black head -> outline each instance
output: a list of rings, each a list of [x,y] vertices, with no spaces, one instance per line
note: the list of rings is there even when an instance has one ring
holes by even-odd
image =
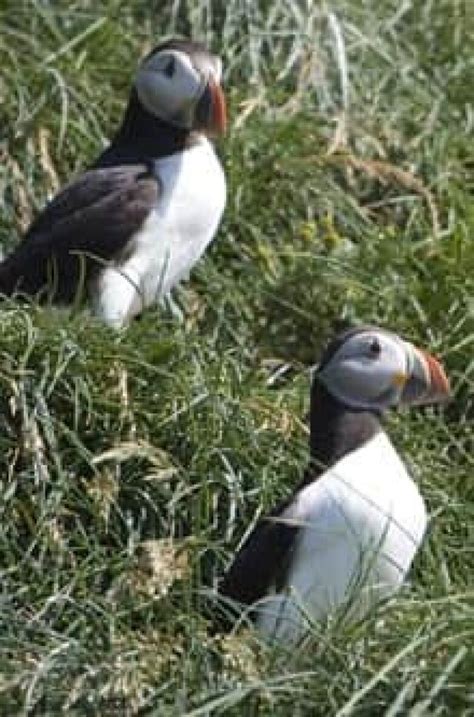
[[[221,87],[222,65],[220,58],[208,51],[204,44],[189,40],[174,39],[159,44],[142,60],[134,81],[134,91],[139,102],[150,115],[166,122],[175,127],[190,130],[195,129],[212,134],[223,133],[226,127],[226,108],[224,96]]]
[[[312,480],[327,468],[352,451],[357,449],[381,430],[379,417],[388,407],[400,405],[438,403],[449,398],[449,384],[442,366],[435,358],[389,331],[373,326],[362,325],[347,329],[337,334],[325,350],[320,364],[314,374],[311,391],[310,422],[310,449],[312,461],[302,484]]]
[[[343,405],[357,409],[370,409],[382,411],[390,406],[416,404],[430,404],[445,401],[450,395],[449,382],[440,363],[434,357],[393,333],[375,326],[364,325],[356,327],[352,327],[338,334],[329,344],[314,377],[314,381],[323,385],[330,394]]]

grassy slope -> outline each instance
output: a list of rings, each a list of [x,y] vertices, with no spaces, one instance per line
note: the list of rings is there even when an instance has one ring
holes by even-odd
[[[151,311],[124,334],[113,334],[86,315],[4,304],[0,313],[1,569],[0,712],[44,714],[76,709],[78,714],[133,714],[142,708],[154,714],[412,714],[473,714],[474,559],[472,458],[473,370],[473,106],[467,102],[473,85],[472,24],[463,2],[413,3],[348,1],[337,4],[349,65],[350,94],[346,146],[327,154],[334,143],[340,97],[340,76],[326,14],[303,3],[169,2],[159,12],[148,2],[91,1],[50,3],[3,0],[0,18],[1,96],[0,242],[7,248],[48,194],[94,157],[119,117],[137,58],[160,36],[174,30],[206,38],[224,55],[234,128],[220,149],[230,182],[229,206],[219,237],[179,297],[187,317],[180,323],[164,311]],[[384,324],[439,352],[452,378],[456,400],[443,414],[429,411],[391,416],[388,427],[421,485],[432,515],[430,532],[406,590],[369,621],[348,631],[335,624],[316,626],[309,645],[291,653],[262,646],[250,632],[229,638],[209,636],[204,614],[213,602],[206,588],[221,571],[249,523],[291,487],[305,463],[308,371],[335,320],[341,316]],[[266,383],[275,360],[292,362],[302,370],[273,388]]]

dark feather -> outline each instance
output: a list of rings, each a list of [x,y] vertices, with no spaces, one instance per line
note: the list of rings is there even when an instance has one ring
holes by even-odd
[[[269,588],[273,585],[278,589],[284,581],[292,553],[296,545],[299,530],[298,526],[285,522],[281,515],[289,502],[285,502],[269,516],[259,521],[257,525],[245,542],[219,586],[219,593],[222,597],[229,598],[240,604],[251,605],[266,595]]]
[[[51,300],[67,303],[74,299],[83,273],[87,282],[104,263],[117,258],[125,248],[131,236],[138,231],[157,201],[159,194],[158,180],[146,165],[139,164],[87,171],[61,191],[44,209],[13,253],[0,263],[0,294],[9,295],[15,292],[30,295],[46,292]]]

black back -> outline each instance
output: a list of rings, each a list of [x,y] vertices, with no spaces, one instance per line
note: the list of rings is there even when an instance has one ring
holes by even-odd
[[[36,295],[54,302],[69,303],[76,299],[82,288],[104,264],[120,255],[132,235],[139,230],[158,198],[159,186],[156,178],[143,164],[89,171],[67,187],[48,205],[34,222],[15,251],[0,263],[0,293],[10,295],[16,292],[30,296]]]

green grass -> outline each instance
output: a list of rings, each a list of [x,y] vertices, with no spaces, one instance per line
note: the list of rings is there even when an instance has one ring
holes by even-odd
[[[115,334],[86,314],[3,303],[0,314],[0,570],[0,714],[157,715],[474,715],[474,563],[473,402],[474,274],[473,16],[466,2],[340,2],[332,24],[322,4],[281,2],[151,2],[4,0],[0,8],[0,202],[0,244],[8,249],[45,199],[96,155],[119,119],[138,57],[166,33],[187,33],[207,40],[223,56],[232,121],[229,135],[219,148],[229,181],[229,204],[218,238],[178,297],[186,318],[180,323],[164,310],[152,310],[123,333]],[[405,590],[362,624],[348,629],[334,623],[316,626],[306,645],[292,652],[266,646],[249,630],[229,637],[210,634],[208,616],[213,609],[212,587],[250,523],[290,490],[306,463],[309,369],[339,318],[380,323],[430,348],[442,357],[453,384],[454,400],[446,410],[391,415],[387,426],[419,482],[431,514],[429,533]],[[293,376],[271,387],[267,380],[278,361],[295,365]],[[344,60],[337,48],[337,28],[344,39],[349,89],[343,122]]]

